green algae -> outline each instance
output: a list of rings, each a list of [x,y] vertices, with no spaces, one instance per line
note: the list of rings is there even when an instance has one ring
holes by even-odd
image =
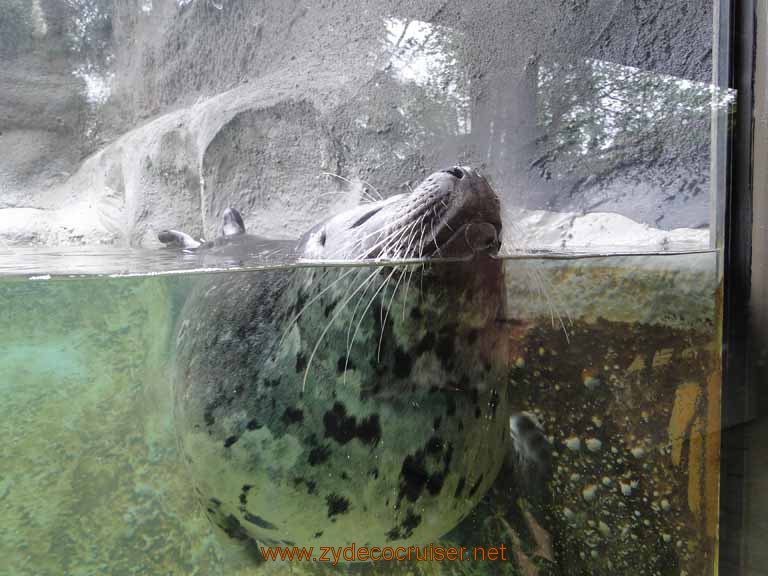
[[[172,324],[168,283],[155,279],[132,280],[77,280],[34,282],[7,282],[1,285],[0,346],[4,353],[0,362],[0,432],[4,440],[0,450],[0,574],[28,575],[53,574],[217,574],[218,561],[211,543],[208,524],[194,505],[173,440],[171,393],[167,378],[168,349]]]

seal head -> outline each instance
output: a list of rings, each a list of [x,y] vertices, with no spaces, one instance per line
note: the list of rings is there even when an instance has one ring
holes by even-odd
[[[381,201],[363,205],[335,216],[316,226],[305,235],[299,245],[299,253],[306,259],[329,260],[354,260],[369,259],[392,260],[438,257],[463,257],[479,252],[498,253],[502,228],[499,199],[486,180],[474,168],[457,166],[430,175],[412,192],[394,196]]]

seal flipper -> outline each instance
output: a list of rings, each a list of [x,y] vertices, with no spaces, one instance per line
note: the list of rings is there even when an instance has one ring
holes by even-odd
[[[222,235],[226,237],[240,235],[245,233],[245,226],[241,215],[238,210],[230,207],[223,212],[223,218]]]
[[[552,495],[550,481],[552,477],[552,447],[539,420],[533,414],[526,412],[518,412],[510,416],[510,435],[512,442],[509,457],[502,472],[512,475],[516,493],[515,504],[516,516],[522,516],[524,530],[522,534],[518,532],[520,526],[501,517],[500,521],[512,542],[511,550],[521,572],[533,576],[548,574],[561,574],[554,552],[552,517]],[[527,532],[525,544],[520,537]],[[510,477],[503,477],[507,486]]]
[[[510,435],[512,442],[511,451],[512,465],[519,482],[531,500],[545,495],[552,472],[552,447],[539,421],[533,414],[526,412],[517,412],[510,417]]]
[[[180,248],[188,250],[194,250],[202,246],[202,243],[196,240],[186,233],[175,230],[163,230],[158,235],[158,239],[169,248]]]

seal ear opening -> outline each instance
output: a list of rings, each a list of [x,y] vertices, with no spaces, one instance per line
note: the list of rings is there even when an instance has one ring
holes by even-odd
[[[230,207],[224,211],[223,216],[222,235],[226,237],[238,235],[245,233],[245,226],[241,215],[238,210]]]

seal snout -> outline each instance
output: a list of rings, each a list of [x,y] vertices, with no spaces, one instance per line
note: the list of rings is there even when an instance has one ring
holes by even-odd
[[[486,179],[474,168],[467,166],[455,166],[439,172],[443,181],[442,196],[435,201],[443,210],[437,212],[439,218],[434,224],[434,235],[429,241],[438,247],[436,252],[442,255],[483,254],[497,254],[501,245],[501,231],[502,227],[499,198]]]

